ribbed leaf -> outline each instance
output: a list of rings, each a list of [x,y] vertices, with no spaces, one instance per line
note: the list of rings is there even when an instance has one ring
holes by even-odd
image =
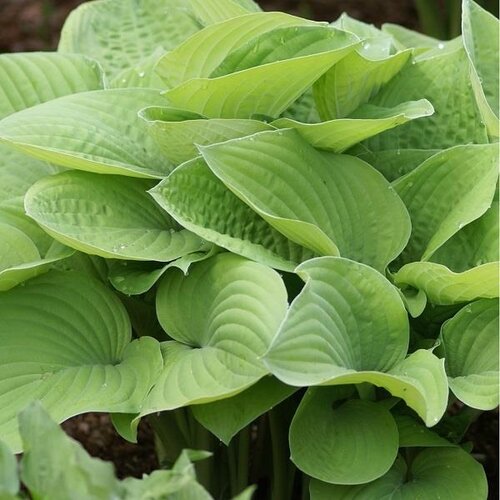
[[[264,359],[271,372],[286,384],[301,386],[325,384],[332,385],[367,382],[383,387],[396,396],[402,398],[430,425],[436,424],[446,409],[448,390],[443,363],[428,351],[418,351],[405,359],[409,340],[407,315],[398,292],[382,275],[367,266],[343,258],[324,257],[311,260],[299,266],[296,271],[306,280],[306,286],[292,304],[281,327]]]
[[[408,285],[423,290],[431,303],[438,305],[447,305],[468,302],[480,298],[495,298],[499,296],[498,287],[498,278],[500,267],[498,262],[484,264],[460,273],[455,273],[442,264],[427,262],[417,262],[404,265],[394,276],[394,282],[401,287]]]
[[[101,1],[85,3],[71,12],[62,29],[59,51],[86,54],[99,60],[109,76],[115,76],[120,70],[134,66],[158,48],[171,49],[200,29],[200,25],[193,17],[193,11],[186,9],[185,0],[101,0]]]
[[[137,112],[146,106],[164,104],[158,91],[151,89],[114,89],[75,94],[63,97],[19,112],[6,118],[0,122],[0,139],[25,153],[35,157],[61,166],[100,173],[157,178],[165,176],[172,168],[154,141],[147,133],[145,125],[137,116]]]
[[[468,56],[472,64],[471,79],[478,106],[488,129],[489,134],[496,137],[500,136],[498,119],[499,113],[499,80],[500,66],[497,42],[499,38],[499,22],[496,17],[472,0],[463,0],[462,15],[462,24],[463,42]]]
[[[199,237],[179,227],[164,211],[160,209],[148,195],[146,191],[152,184],[148,181],[119,176],[104,176],[87,172],[70,171],[41,179],[26,193],[25,204],[27,214],[35,220],[52,236],[59,241],[77,250],[103,257],[133,260],[149,260],[166,262],[203,249],[204,243]]]
[[[188,5],[191,7],[196,18],[204,25],[209,25],[229,19],[247,14],[250,12],[260,10],[257,4],[250,0],[187,0]]]
[[[433,253],[463,227],[481,216],[491,205],[495,191],[495,187],[498,176],[497,149],[496,145],[465,145],[451,148],[434,155],[410,173],[394,182],[393,186],[407,207],[412,221],[412,233],[408,244],[401,257],[401,262],[410,262],[420,260],[429,260]]]
[[[32,53],[0,54],[0,119],[21,110],[65,95],[100,89],[103,87],[103,76],[100,67],[96,61],[77,54],[64,54],[36,52]]]
[[[499,322],[499,308],[497,300],[480,300],[464,307],[451,319],[443,325],[441,336],[450,388],[460,400],[469,406],[485,410],[491,410],[499,405],[499,362],[498,358],[499,342],[498,326]]]
[[[380,88],[392,79],[407,64],[412,51],[406,51],[380,59],[369,58],[358,51],[354,51],[328,71],[314,84],[314,93],[319,113],[324,120],[329,120],[347,117],[361,105],[367,102],[379,92]],[[416,100],[427,94],[422,94],[412,99],[402,99],[398,102],[386,107],[392,107],[405,101]]]
[[[405,244],[410,230],[408,215],[400,199],[381,175],[365,163],[353,157],[319,152],[312,148],[295,130],[261,132],[249,137],[200,148],[203,156],[214,173],[239,197],[279,231],[292,240],[320,254],[345,256],[363,262],[381,270],[400,253]]]
[[[150,192],[154,199],[181,225],[203,238],[232,252],[278,269],[292,272],[297,264],[314,256],[313,252],[291,241],[277,231],[229,190],[210,170],[202,159],[196,159],[180,166]]]
[[[285,385],[273,377],[265,377],[249,388],[235,396],[206,404],[193,406],[191,409],[196,420],[227,445],[237,433],[257,418],[271,409],[295,392],[296,388]]]
[[[273,130],[271,126],[263,122],[255,120],[231,119],[207,119],[195,113],[169,108],[150,107],[141,111],[140,116],[146,121],[150,133],[160,147],[167,158],[174,164],[180,164],[199,155],[196,145],[207,145],[249,135],[267,130]]]
[[[375,480],[386,473],[390,469],[396,458],[398,450],[398,432],[396,424],[389,411],[382,406],[373,402],[353,399],[345,401],[350,395],[351,390],[344,388],[330,387],[309,389],[302,400],[290,426],[290,441],[291,459],[298,468],[310,476],[330,483],[341,484],[360,484]]]
[[[194,266],[187,277],[177,270],[167,270],[157,294],[157,312],[161,325],[174,341],[162,344],[165,363],[164,369],[142,408],[141,415],[192,404],[210,402],[237,394],[255,383],[268,372],[260,359],[275,334],[287,308],[287,296],[285,287],[279,275],[271,269],[226,252]]]
[[[260,60],[254,60],[251,68],[217,78],[194,78],[165,93],[171,105],[202,114],[210,118],[249,118],[255,114],[264,114],[275,118],[286,109],[316,81],[319,77],[350,52],[357,44],[356,37],[336,30],[336,33],[329,43],[329,50],[272,62],[259,66]]]
[[[417,53],[423,52],[430,49],[437,48],[444,48],[446,42],[396,24],[388,23],[384,23],[382,26],[382,31],[389,34],[394,39],[397,49],[402,50],[412,48],[416,49]]]
[[[162,80],[155,71],[155,67],[157,62],[165,52],[164,50],[159,48],[151,55],[143,59],[132,67],[123,69],[110,81],[109,88],[139,88],[164,89],[165,85]]]
[[[312,500],[372,500],[376,499],[393,500],[407,500],[439,498],[451,498],[459,500],[486,500],[488,487],[484,471],[480,464],[460,448],[430,448],[419,453],[408,468],[402,460],[398,460],[393,467],[386,475],[375,481],[364,485],[352,486],[332,485],[315,480],[311,481],[310,490]]]
[[[290,26],[312,25],[316,24],[304,19],[279,12],[268,13],[248,14],[209,26],[194,35],[161,58],[156,67],[157,72],[169,87],[174,87],[192,78],[209,77],[212,72],[224,59],[231,52],[261,34],[281,27]]]
[[[0,431],[5,442],[16,452],[21,449],[16,420],[17,413],[33,400],[40,399],[53,418],[60,422],[73,415],[89,411],[138,412],[140,404],[151,386],[161,367],[161,359],[157,342],[148,337],[130,343],[131,333],[129,319],[120,301],[103,285],[80,274],[53,271],[45,275],[29,281],[24,286],[0,293],[0,400]]]
[[[11,267],[28,262],[34,261],[40,259],[40,255],[38,249],[31,239],[15,227],[7,224],[0,223],[0,278],[3,271]]]
[[[358,108],[357,112],[349,118],[333,120],[312,124],[302,123],[286,118],[281,118],[272,122],[273,126],[279,128],[295,128],[312,145],[317,148],[338,152],[342,152],[358,142],[389,129],[405,123],[411,120],[431,115],[433,111],[432,106],[426,99],[414,102],[404,103],[391,109],[386,109],[368,105]]]
[[[427,57],[409,64],[388,83],[381,90],[369,103],[385,107],[392,107],[407,101],[419,99],[425,96],[432,104],[435,109],[435,114],[427,119],[410,122],[401,127],[396,128],[369,139],[365,143],[369,150],[427,149],[445,149],[459,144],[478,143],[487,143],[486,129],[481,120],[470,83],[469,70],[469,62],[462,47],[450,52],[440,50],[432,57]]]

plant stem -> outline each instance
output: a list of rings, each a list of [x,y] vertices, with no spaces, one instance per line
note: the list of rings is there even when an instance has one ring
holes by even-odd
[[[250,441],[250,425],[242,430],[239,434],[238,441],[238,460],[237,479],[236,483],[237,487],[237,494],[244,490],[248,483],[249,471],[249,463]]]
[[[289,486],[287,480],[288,459],[287,426],[283,429],[283,423],[280,415],[279,406],[268,413],[272,447],[273,466],[272,487],[272,499],[286,500],[289,498],[288,493]]]
[[[448,21],[448,37],[453,38],[461,34],[461,0],[446,0],[447,15]]]
[[[367,383],[359,383],[361,384],[356,384],[356,389],[359,395],[360,399],[370,401],[375,401],[376,399],[375,387],[371,384]]]
[[[446,28],[442,18],[442,14],[440,11],[438,2],[435,0],[415,0],[415,4],[418,14],[422,30],[429,35],[441,39],[446,39]]]

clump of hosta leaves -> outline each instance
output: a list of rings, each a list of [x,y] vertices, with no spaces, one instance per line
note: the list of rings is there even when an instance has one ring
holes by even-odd
[[[463,442],[467,428],[480,413],[498,406],[498,50],[498,21],[471,0],[463,0],[462,37],[442,42],[395,25],[384,25],[381,30],[342,15],[334,24],[319,23],[277,12],[264,14],[252,0],[99,0],[82,5],[67,18],[57,52],[0,55],[0,439],[12,452],[25,452],[26,469],[67,459],[65,453],[44,455],[52,445],[36,437],[42,426],[64,441],[39,408],[22,411],[37,399],[56,422],[87,411],[109,412],[120,435],[135,442],[138,422],[145,418],[154,429],[160,463],[173,469],[157,491],[139,485],[131,498],[172,498],[188,483],[190,499],[230,498],[256,485],[256,498],[319,500],[397,498],[487,499],[484,469],[469,453],[474,445]],[[124,493],[122,484],[70,444],[79,470],[60,472],[67,482],[78,473],[71,498],[101,498]],[[185,449],[209,451],[213,456],[196,464],[197,484]],[[57,498],[51,489],[37,490],[25,471],[24,483],[40,498]],[[0,473],[0,490],[15,496],[17,482]],[[94,486],[86,474],[95,467],[107,482]],[[13,470],[13,461],[4,450],[1,459]]]

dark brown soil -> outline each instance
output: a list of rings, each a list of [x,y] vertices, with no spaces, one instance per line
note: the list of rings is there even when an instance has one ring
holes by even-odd
[[[138,443],[134,444],[126,441],[117,434],[108,415],[100,413],[89,413],[74,417],[62,424],[63,429],[71,436],[82,444],[91,456],[100,458],[107,461],[113,462],[118,477],[123,478],[131,476],[141,478],[142,474],[149,473],[158,468],[158,462],[155,455],[154,440],[152,432],[146,421],[142,420],[138,430]]]

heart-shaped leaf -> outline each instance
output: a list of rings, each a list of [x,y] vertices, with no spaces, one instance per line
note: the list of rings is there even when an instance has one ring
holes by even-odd
[[[172,168],[153,139],[149,136],[145,125],[137,115],[138,111],[147,106],[165,104],[158,91],[153,89],[113,89],[79,93],[66,96],[23,110],[0,121],[0,139],[25,153],[42,160],[66,167],[101,173],[126,175],[136,177],[160,178],[166,175]]]
[[[446,409],[448,390],[443,363],[428,351],[417,351],[405,359],[409,339],[407,315],[398,291],[379,273],[370,267],[343,258],[323,257],[310,260],[300,265],[296,271],[306,282],[304,289],[293,302],[264,360],[272,373],[285,383],[298,386],[321,385],[336,385],[368,382],[385,388],[395,396],[400,397],[421,416],[428,426],[436,424]]]
[[[269,268],[232,254],[224,253],[194,265],[187,276],[174,268],[166,272],[157,294],[157,312],[161,325],[174,341],[164,343],[162,348],[166,366],[143,406],[141,415],[192,404],[209,402],[234,395],[251,386],[268,373],[260,359],[268,347],[285,313],[287,306],[287,296],[285,287],[279,275]]]
[[[398,430],[400,447],[447,447],[454,446],[450,442],[440,436],[436,433],[428,429],[414,418],[406,415],[394,415]]]
[[[198,158],[180,166],[150,192],[154,199],[177,221],[183,226],[203,238],[230,251],[274,268],[292,272],[297,264],[314,256],[313,252],[291,241],[277,231],[229,190],[210,170],[203,159]]]
[[[290,440],[291,458],[300,470],[317,479],[336,484],[360,484],[375,480],[386,473],[390,469],[396,458],[398,450],[398,430],[395,422],[389,411],[379,404],[372,402],[353,399],[343,400],[350,396],[350,389],[337,387],[308,389],[293,419],[290,429]]]
[[[365,163],[353,157],[319,152],[312,147],[294,130],[261,132],[249,137],[200,148],[203,156],[214,173],[239,197],[279,231],[293,241],[323,255],[340,255],[360,261],[381,270],[400,253],[406,243],[410,228],[408,216],[403,203],[381,175]]]
[[[499,403],[499,362],[498,358],[499,340],[498,326],[499,320],[499,309],[497,300],[479,300],[464,307],[451,319],[444,324],[441,333],[443,351],[445,356],[446,368],[449,379],[450,388],[459,399],[469,406],[485,410],[495,409]]]
[[[157,376],[162,364],[158,343],[154,339],[145,337],[131,343],[131,330],[128,317],[118,298],[99,282],[79,274],[52,271],[21,286],[0,294],[0,395],[0,431],[3,439],[15,452],[21,449],[16,419],[17,413],[33,400],[41,400],[53,418],[60,422],[76,414],[92,411],[138,412],[141,403]]]
[[[26,212],[34,219],[51,235],[59,241],[78,250],[103,257],[134,260],[149,260],[166,262],[203,249],[205,244],[200,238],[186,230],[182,229],[163,211],[154,202],[145,191],[152,186],[149,181],[120,176],[107,176],[77,171],[68,171],[57,175],[41,179],[26,194],[25,202]]]

